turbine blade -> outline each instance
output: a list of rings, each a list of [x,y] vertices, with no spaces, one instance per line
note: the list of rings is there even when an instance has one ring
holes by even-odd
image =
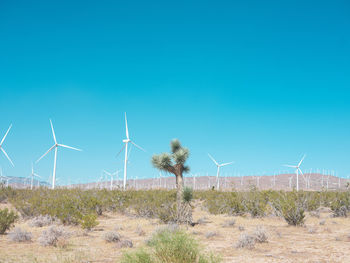
[[[8,155],[7,154],[5,150],[1,147],[0,150],[1,148],[1,150],[7,158],[14,168],[14,165],[12,161]]]
[[[125,113],[125,119],[126,131],[126,135],[127,139],[129,139],[129,135],[127,121],[126,111]]]
[[[301,160],[298,165],[299,168],[305,158],[306,157],[305,153],[303,157]]]
[[[297,166],[289,165],[284,165],[282,166],[293,168],[297,168]]]
[[[224,163],[219,166],[225,166],[233,163],[235,162],[230,162],[228,163]]]
[[[130,141],[132,144],[141,150],[145,152],[147,151],[132,141]]]
[[[104,173],[111,176],[111,173],[110,173],[105,170],[103,170]]]
[[[57,142],[55,134],[53,125],[51,120],[50,118],[50,122],[53,136],[55,144],[57,144]]]
[[[119,175],[117,174],[123,170],[119,170],[115,171],[112,175]]]
[[[118,157],[121,152],[122,152],[125,147],[125,144],[121,149],[116,156],[116,159]]]
[[[65,148],[67,148],[72,149],[78,151],[83,151],[80,149],[69,146],[61,144],[59,144],[57,145]]]
[[[43,178],[42,177],[34,173],[33,175],[39,178]]]
[[[0,147],[2,145],[10,130],[12,126],[12,125],[11,123],[7,131],[2,140],[0,144]]]
[[[44,154],[35,162],[37,163],[45,156],[57,145],[55,145],[53,146]]]
[[[218,166],[219,166],[219,165],[213,157],[208,153],[209,158]]]

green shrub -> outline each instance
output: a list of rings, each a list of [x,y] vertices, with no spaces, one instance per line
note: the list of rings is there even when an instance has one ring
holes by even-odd
[[[216,262],[211,260],[210,258],[200,252],[200,248],[197,242],[193,238],[189,236],[184,232],[180,230],[163,229],[154,234],[148,245],[154,249],[154,255],[158,260],[160,262],[186,263],[205,262]]]
[[[336,194],[333,200],[331,201],[330,206],[331,209],[334,217],[347,217],[347,214],[350,209],[350,196],[348,192],[344,192],[342,193],[336,193]]]
[[[2,210],[0,210],[0,234],[4,234],[7,230],[9,230],[14,223],[18,217],[13,211],[10,211],[6,208]]]
[[[243,202],[246,211],[253,217],[261,217],[265,215],[266,205],[266,201],[264,197],[263,192],[259,192],[256,188],[253,188],[252,190],[246,193]]]
[[[81,220],[81,225],[83,229],[91,230],[91,229],[99,224],[99,222],[97,220],[97,215],[93,214],[86,214],[88,215],[84,215]]]
[[[242,193],[236,192],[226,192],[206,191],[202,191],[200,192],[196,192],[196,197],[205,200],[205,205],[210,213],[215,214],[241,215],[245,212],[245,208],[243,205],[243,198]]]
[[[207,255],[202,253],[199,244],[191,237],[183,231],[176,229],[165,228],[156,232],[148,242],[149,247],[147,251],[141,250],[131,253],[124,254],[122,263],[138,262],[143,263],[159,263],[163,262],[176,263],[216,263],[221,261],[219,258],[212,255]]]
[[[188,187],[184,187],[183,192],[183,198],[184,202],[189,203],[192,201],[193,197],[193,192],[192,188]]]
[[[302,225],[304,224],[305,214],[304,215],[305,200],[302,196],[297,193],[299,192],[292,191],[294,192],[285,193],[281,194],[279,199],[275,200],[274,203],[276,210],[280,212],[282,216],[286,221],[289,225],[298,226]]]
[[[165,204],[164,204],[159,208],[158,213],[158,217],[160,220],[162,222],[168,224],[166,223],[171,223],[176,222],[177,211],[176,207],[176,203],[174,202],[175,203]]]
[[[124,254],[121,262],[124,263],[155,263],[155,262],[154,258],[153,260],[150,254],[142,249],[140,249],[132,253],[126,253]]]

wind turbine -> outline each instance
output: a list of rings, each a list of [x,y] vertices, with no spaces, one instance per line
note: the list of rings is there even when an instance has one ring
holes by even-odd
[[[217,167],[217,173],[216,180],[217,186],[217,190],[219,190],[219,180],[220,168],[227,165],[234,163],[235,162],[232,162],[220,164],[208,153],[209,158],[214,162]]]
[[[55,187],[56,173],[56,171],[57,155],[58,147],[61,147],[71,149],[78,151],[82,151],[83,150],[79,149],[69,146],[61,144],[58,144],[56,138],[53,125],[51,120],[50,118],[50,122],[53,136],[54,142],[55,144],[43,155],[35,162],[37,163],[52,150],[54,149],[55,150],[54,163],[53,171],[52,184],[52,189],[56,188]]]
[[[195,190],[196,186],[196,178],[197,174],[192,174],[191,172],[193,185],[193,190]]]
[[[3,148],[2,146],[12,126],[12,125],[11,123],[6,133],[0,143],[0,149],[3,153],[5,156],[9,161],[12,165],[14,168],[14,165],[12,161],[6,152]]]
[[[296,185],[297,189],[295,190],[299,191],[299,172],[301,173],[303,177],[304,177],[304,176],[300,168],[300,167],[306,156],[307,155],[304,155],[300,162],[296,165],[284,165],[284,166],[292,168],[295,168],[296,170]]]
[[[33,189],[33,185],[34,177],[42,178],[40,176],[35,173],[34,172],[33,162],[32,164],[31,176],[30,174],[31,178],[31,185],[30,189],[32,190]]]
[[[126,190],[127,176],[127,170],[128,152],[128,144],[131,143],[138,148],[145,152],[145,150],[141,147],[139,146],[130,139],[129,136],[127,121],[127,117],[125,112],[125,117],[126,135],[126,139],[123,140],[123,144],[124,142],[125,144],[122,148],[117,155],[117,157],[124,148],[125,148],[125,152],[124,167],[124,174],[123,185],[123,189]]]
[[[5,181],[7,177],[5,176],[3,176],[2,166],[1,168],[0,166],[0,178],[1,182],[4,182]]]
[[[118,175],[120,171],[120,170],[115,171],[117,172],[111,173],[110,173],[105,170],[103,170],[103,172],[111,177],[110,184],[110,190],[113,190],[113,176],[117,175],[116,176],[118,179]]]

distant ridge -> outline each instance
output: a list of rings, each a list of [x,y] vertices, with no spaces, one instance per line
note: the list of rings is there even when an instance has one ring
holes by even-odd
[[[279,174],[277,175],[253,176],[231,177],[220,177],[220,190],[227,191],[234,190],[241,191],[245,191],[255,187],[261,190],[273,189],[274,190],[284,190],[289,191],[296,188],[296,174]],[[300,176],[299,181],[300,190],[318,191],[323,190],[346,190],[350,180],[330,175],[326,175],[319,173],[305,173],[304,177]],[[128,189],[175,189],[175,177],[170,176],[168,177],[157,178],[139,179],[135,180],[131,179],[127,180]],[[205,190],[212,189],[216,184],[216,176],[197,176],[194,183],[193,177],[185,177],[184,179],[185,185],[193,188],[194,185],[195,190]],[[110,181],[103,181],[99,182],[96,182],[80,184],[75,184],[59,187],[70,188],[76,188],[90,189],[95,188],[106,189],[110,189]],[[114,180],[113,189],[122,189],[122,180]]]

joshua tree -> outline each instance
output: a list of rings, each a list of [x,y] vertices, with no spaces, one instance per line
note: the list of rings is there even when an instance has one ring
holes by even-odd
[[[170,145],[171,147],[171,154],[167,153],[163,153],[158,155],[153,155],[152,159],[152,163],[154,167],[160,170],[174,174],[176,176],[177,198],[177,220],[182,221],[183,197],[183,190],[184,186],[183,175],[184,172],[189,172],[189,167],[185,165],[185,163],[189,156],[189,149],[182,147],[180,141],[176,139],[172,140]]]

